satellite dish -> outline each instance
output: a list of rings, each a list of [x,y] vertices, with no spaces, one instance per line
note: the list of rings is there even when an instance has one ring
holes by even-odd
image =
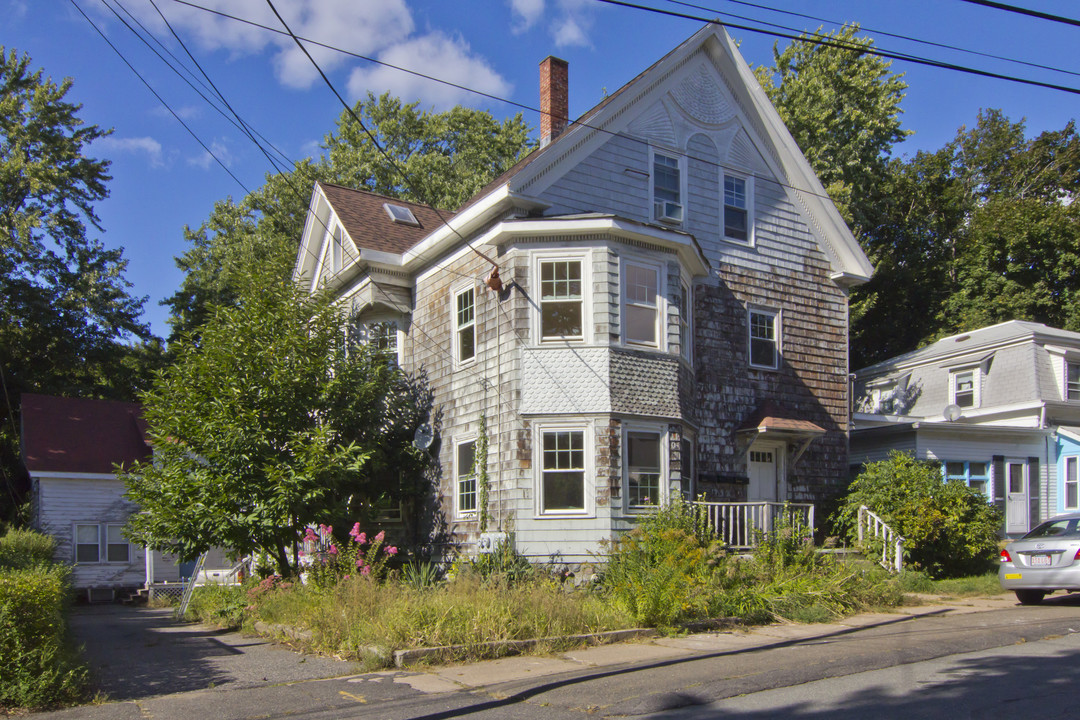
[[[961,408],[955,404],[948,404],[943,411],[943,415],[946,421],[952,422],[960,418],[962,414]]]
[[[422,423],[417,429],[414,435],[413,445],[419,449],[426,450],[432,445],[434,438],[434,432],[428,423]]]

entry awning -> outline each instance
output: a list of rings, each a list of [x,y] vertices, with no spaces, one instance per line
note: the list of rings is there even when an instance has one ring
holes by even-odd
[[[826,433],[825,429],[812,422],[792,416],[792,412],[781,409],[772,402],[765,402],[741,424],[735,432],[744,456],[755,441],[761,439],[774,440],[797,446],[792,463],[798,460],[812,441]]]

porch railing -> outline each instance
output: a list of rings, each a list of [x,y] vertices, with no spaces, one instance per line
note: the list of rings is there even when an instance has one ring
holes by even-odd
[[[871,553],[878,556],[877,541],[882,544],[880,556],[877,560],[882,566],[891,572],[902,572],[903,566],[903,546],[904,538],[897,533],[879,516],[864,505],[859,508],[858,515],[858,543],[860,551],[869,556]]]
[[[755,547],[761,534],[770,532],[778,527],[785,521],[791,526],[801,527],[811,537],[815,527],[814,505],[809,503],[759,502],[711,502],[697,501],[692,504],[703,510],[708,528],[729,547],[735,549],[750,549]]]

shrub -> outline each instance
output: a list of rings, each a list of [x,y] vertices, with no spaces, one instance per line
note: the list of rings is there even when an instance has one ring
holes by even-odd
[[[1002,521],[1000,512],[986,501],[982,494],[958,481],[943,481],[938,464],[917,461],[905,453],[893,452],[887,460],[868,464],[862,473],[855,479],[834,520],[838,528],[854,542],[857,538],[857,518],[859,506],[866,505],[905,538],[905,562],[934,578],[955,577],[984,573],[997,551],[997,533]]]
[[[67,641],[64,611],[68,598],[68,568],[59,565],[39,566],[23,569],[0,569],[0,707],[40,707],[76,701],[81,695],[87,678],[86,669],[77,660]]]
[[[11,528],[0,539],[0,568],[21,569],[52,564],[56,545],[53,537],[31,530]]]
[[[234,585],[207,584],[194,589],[185,617],[209,624],[235,629],[243,625],[246,610],[249,606],[249,596],[243,587]]]

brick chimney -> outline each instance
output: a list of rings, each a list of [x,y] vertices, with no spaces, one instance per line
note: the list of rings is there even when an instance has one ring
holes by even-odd
[[[544,147],[567,128],[569,114],[568,103],[568,62],[550,55],[540,65],[540,96],[541,110],[540,133],[540,146]]]

